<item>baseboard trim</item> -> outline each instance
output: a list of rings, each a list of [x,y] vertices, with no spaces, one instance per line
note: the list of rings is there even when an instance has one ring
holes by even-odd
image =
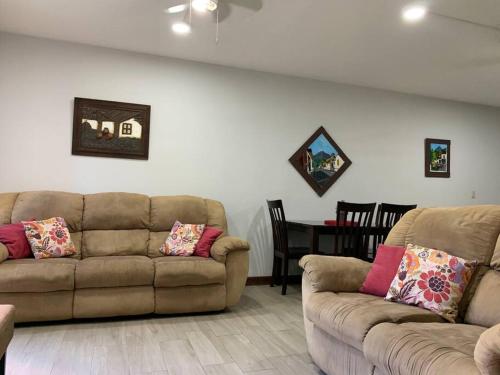
[[[271,276],[261,276],[259,277],[248,277],[246,283],[246,285],[270,285],[272,278]]]
[[[246,285],[250,286],[253,285],[270,285],[272,280],[272,276],[260,276],[258,277],[248,277],[247,280]],[[291,284],[300,284],[301,282],[301,275],[290,275],[288,278],[288,283]]]

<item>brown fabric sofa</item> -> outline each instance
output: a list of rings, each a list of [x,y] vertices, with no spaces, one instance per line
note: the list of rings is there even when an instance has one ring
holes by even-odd
[[[127,193],[103,193],[87,195],[61,192],[39,191],[40,192],[0,193],[0,225],[33,219],[43,219],[59,216],[65,219],[78,253],[70,258],[8,260],[7,248],[0,243],[0,304],[11,304],[16,306],[15,318],[16,322],[55,320],[155,313],[159,314],[216,311],[238,303],[248,275],[248,242],[227,235],[227,226],[224,208],[220,202],[191,196],[167,196],[149,197],[144,195]],[[225,233],[212,245],[211,258],[195,257],[165,257],[158,251],[176,220],[186,223],[205,224],[221,229]]]
[[[416,307],[387,302],[383,298],[357,293],[372,265],[359,259],[310,255],[301,259],[300,264],[304,270],[302,287],[305,328],[309,351],[315,363],[327,374],[376,375],[470,375],[475,374],[500,375],[500,206],[472,206],[457,208],[438,208],[418,209],[408,212],[393,229],[386,240],[386,244],[404,246],[410,243],[436,248],[467,259],[477,259],[480,263],[460,305],[459,324],[446,323],[434,313]]]

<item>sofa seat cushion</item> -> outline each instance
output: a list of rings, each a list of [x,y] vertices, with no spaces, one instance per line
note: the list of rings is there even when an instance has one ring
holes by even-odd
[[[386,301],[380,297],[358,293],[342,293],[323,292],[311,294],[306,306],[306,317],[320,328],[345,343],[362,350],[364,338],[370,329],[379,323],[386,322],[400,323],[407,322],[443,322],[443,318],[432,312],[416,307]]]
[[[88,288],[116,287],[153,285],[154,269],[152,260],[144,256],[105,256],[103,257],[92,257],[81,260],[77,265],[75,276],[75,286],[77,289]]]
[[[184,257],[167,256],[152,259],[155,265],[155,274],[154,287],[170,287],[217,284],[224,284],[226,277],[225,265],[210,258],[205,258],[196,256]]]
[[[479,337],[486,329],[479,326],[462,324],[434,323],[406,323],[402,324],[384,323],[378,325],[369,331],[365,340],[363,347],[365,357],[379,368],[390,374],[399,375],[410,375],[414,374],[425,375],[441,374],[468,375],[480,374],[474,360],[474,349]]]
[[[74,289],[75,273],[75,265],[80,261],[72,258],[54,258],[37,260],[32,258],[7,260],[0,264],[0,292],[42,292],[65,291]]]

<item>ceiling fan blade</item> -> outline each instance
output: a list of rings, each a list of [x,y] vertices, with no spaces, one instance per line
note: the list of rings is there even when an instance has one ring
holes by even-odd
[[[223,0],[223,2],[242,7],[255,11],[259,11],[263,6],[263,1],[261,0]]]

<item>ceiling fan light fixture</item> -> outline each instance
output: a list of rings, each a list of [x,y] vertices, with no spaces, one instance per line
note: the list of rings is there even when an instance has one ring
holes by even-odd
[[[171,14],[179,13],[184,11],[187,9],[187,5],[185,4],[179,4],[165,9],[165,12]]]
[[[211,12],[217,9],[218,4],[218,0],[192,0],[191,4],[194,9],[200,12],[204,12],[209,11]]]
[[[191,27],[187,22],[181,21],[183,22],[177,22],[173,24],[172,25],[172,30],[177,34],[185,35],[190,33],[191,31]]]
[[[403,9],[402,13],[402,17],[406,22],[413,23],[423,20],[427,14],[428,10],[426,6],[420,5],[413,5],[407,7]]]

